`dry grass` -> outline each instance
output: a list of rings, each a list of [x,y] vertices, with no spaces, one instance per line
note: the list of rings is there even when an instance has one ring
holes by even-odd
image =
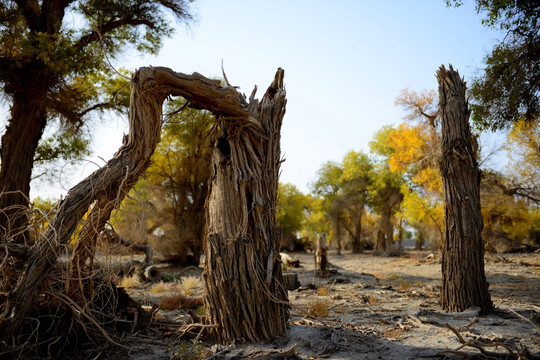
[[[404,291],[408,290],[412,288],[412,286],[409,282],[409,281],[405,279],[400,279],[402,280],[399,280],[400,285],[398,286],[398,290]]]
[[[161,281],[152,286],[152,288],[148,291],[151,293],[158,293],[176,291],[178,290],[176,283],[166,283],[162,281]]]
[[[139,276],[135,275],[128,277],[121,278],[123,279],[118,283],[118,286],[127,289],[139,287],[141,283]]]
[[[161,297],[160,300],[159,304],[159,308],[163,310],[176,310],[181,308],[183,295],[178,294],[174,294],[176,295],[165,296]]]
[[[193,293],[195,289],[201,287],[202,283],[199,277],[192,276],[188,276],[186,277],[182,277],[180,282],[177,286],[179,290],[188,295]]]
[[[159,308],[163,310],[176,310],[181,308],[186,309],[191,309],[200,307],[203,305],[203,301],[202,297],[188,296],[181,294],[173,294],[175,295],[163,296],[160,299]]]
[[[317,288],[317,294],[320,296],[324,296],[328,295],[329,292],[327,287],[321,287]]]
[[[330,312],[330,301],[326,299],[316,299],[311,302],[307,304],[308,313],[313,316],[318,317],[323,317],[323,318],[328,316]]]

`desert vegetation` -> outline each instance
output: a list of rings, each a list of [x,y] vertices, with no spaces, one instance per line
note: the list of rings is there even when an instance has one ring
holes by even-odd
[[[540,357],[540,181],[539,6],[534,2],[475,1],[484,25],[506,34],[486,57],[484,70],[468,81],[451,64],[432,69],[439,87],[435,90],[401,89],[393,104],[404,113],[402,120],[376,130],[367,148],[347,151],[340,160],[323,160],[307,192],[279,180],[285,158],[281,148],[282,128],[288,103],[285,70],[276,65],[265,92],[258,94],[256,86],[248,97],[230,83],[223,67],[221,79],[159,66],[144,66],[131,73],[110,63],[130,51],[155,54],[174,29],[173,20],[189,24],[196,18],[191,1],[84,1],[0,1],[0,80],[2,95],[9,108],[1,141],[0,172],[0,358],[133,359],[294,359],[427,358],[534,359]],[[90,155],[90,131],[97,116],[128,118],[127,133],[116,153],[59,199],[30,195],[32,179],[54,183],[57,164]],[[497,131],[508,158],[506,165],[493,167],[479,138]],[[462,7],[462,1],[445,1],[448,8]]]

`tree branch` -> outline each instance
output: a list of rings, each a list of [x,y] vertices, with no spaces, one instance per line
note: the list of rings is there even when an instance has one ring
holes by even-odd
[[[37,0],[17,0],[15,1],[23,16],[30,30],[35,31],[38,29],[39,23],[39,5]]]
[[[130,16],[127,16],[122,19],[111,21],[101,25],[98,29],[94,29],[89,33],[81,37],[76,43],[74,47],[77,51],[79,51],[91,43],[100,40],[103,36],[112,31],[126,25],[131,25],[136,26],[141,25],[145,25],[154,30],[155,26],[152,22],[147,20],[143,20],[135,19]]]

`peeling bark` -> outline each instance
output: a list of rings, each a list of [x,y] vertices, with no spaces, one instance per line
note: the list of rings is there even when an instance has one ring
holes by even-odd
[[[220,341],[242,340],[257,342],[285,332],[289,306],[283,282],[279,258],[279,233],[275,224],[275,215],[280,159],[280,129],[286,103],[283,85],[283,70],[279,69],[275,79],[260,103],[251,96],[249,103],[231,86],[221,86],[220,81],[208,79],[197,73],[190,75],[176,73],[169,68],[140,68],[133,77],[129,116],[130,130],[119,150],[108,163],[71,189],[59,206],[57,214],[47,229],[28,252],[25,269],[14,288],[10,292],[0,319],[0,339],[9,342],[17,333],[42,281],[56,262],[61,247],[69,242],[76,227],[92,204],[94,205],[80,236],[71,267],[72,280],[69,286],[73,297],[84,296],[79,280],[89,269],[85,261],[93,258],[97,239],[112,211],[123,199],[150,163],[150,159],[160,138],[162,105],[168,95],[182,96],[194,106],[208,109],[216,115],[217,122],[211,135],[214,141],[213,165],[214,173],[206,209],[208,226],[205,279],[207,295],[205,300],[209,322],[219,324],[214,335]]]
[[[212,134],[212,166],[213,170],[206,207],[207,231],[205,246],[205,269],[203,276],[206,291],[205,300],[208,323],[220,325],[211,333],[216,340],[225,343],[235,341],[255,342],[268,341],[276,335],[285,333],[289,307],[287,291],[283,282],[279,252],[280,237],[275,218],[275,210],[277,206],[277,191],[281,159],[280,146],[280,130],[286,102],[283,80],[284,71],[279,68],[273,82],[260,102],[252,97],[242,108],[247,112],[237,118],[222,115]]]

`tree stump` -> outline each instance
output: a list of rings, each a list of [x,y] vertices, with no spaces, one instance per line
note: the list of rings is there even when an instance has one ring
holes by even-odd
[[[317,238],[317,242],[315,254],[315,266],[317,274],[323,275],[328,270],[328,266],[327,253],[328,245],[326,241],[326,233],[320,233]]]
[[[211,332],[215,340],[224,343],[236,341],[251,342],[269,341],[272,337],[285,333],[289,306],[287,292],[283,282],[279,251],[280,235],[276,225],[277,191],[281,160],[280,145],[280,130],[286,102],[283,80],[284,70],[278,69],[275,78],[260,102],[254,98],[255,90],[247,103],[243,98],[244,105],[239,109],[245,112],[239,116],[220,116],[211,136],[213,169],[206,206],[207,230],[205,245],[205,263],[203,277],[206,292],[204,299],[208,323],[220,325]]]
[[[473,306],[479,306],[483,314],[489,313],[493,308],[484,271],[484,246],[482,235],[483,222],[480,205],[480,174],[471,143],[471,137],[468,120],[470,114],[465,96],[466,92],[465,82],[460,78],[458,72],[453,70],[452,65],[448,71],[442,65],[436,74],[439,85],[439,103],[441,114],[442,138],[442,147],[441,172],[443,180],[445,199],[445,235],[442,253],[442,274],[441,305],[443,309],[453,312],[462,311]]]

